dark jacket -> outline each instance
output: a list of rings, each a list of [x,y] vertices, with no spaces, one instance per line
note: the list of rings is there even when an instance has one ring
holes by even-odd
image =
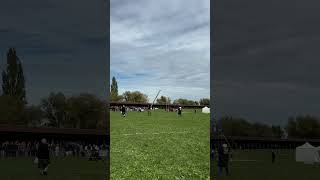
[[[122,113],[125,113],[126,112],[126,108],[124,107],[121,108]]]
[[[48,159],[49,161],[49,152],[48,145],[46,144],[40,143],[38,149],[37,153],[37,157],[40,159]]]

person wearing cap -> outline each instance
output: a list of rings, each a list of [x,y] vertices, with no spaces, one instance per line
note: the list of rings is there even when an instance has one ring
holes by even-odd
[[[180,106],[178,109],[178,115],[181,116],[182,114],[182,108]]]
[[[37,153],[38,163],[39,163],[38,166],[40,169],[41,176],[42,175],[47,175],[48,166],[50,162],[49,150],[47,142],[45,138],[44,137],[41,141],[41,142],[38,147]]]

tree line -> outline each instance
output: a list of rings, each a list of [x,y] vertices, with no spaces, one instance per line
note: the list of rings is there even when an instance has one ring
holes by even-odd
[[[2,73],[2,93],[0,96],[0,125],[21,126],[35,127],[44,126],[60,128],[82,128],[87,129],[106,128],[106,103],[94,95],[85,93],[68,97],[61,92],[55,93],[51,93],[46,97],[42,98],[38,105],[29,105],[26,96],[25,78],[24,76],[22,64],[14,48],[10,48],[7,53],[7,59],[6,68]]]
[[[115,77],[113,77],[112,80],[110,88],[110,100],[114,102],[120,102],[139,103],[148,103],[149,99],[147,95],[139,91],[126,91],[120,95],[119,96],[118,89],[118,85],[117,81]],[[196,101],[180,98],[172,101],[170,97],[162,96],[161,96],[155,100],[157,104],[168,105],[174,104],[175,105],[201,105],[210,106],[210,99],[208,98],[203,98],[198,101]]]
[[[234,117],[230,116],[225,116],[221,118],[217,121],[217,129],[222,131],[224,135],[229,136],[253,137],[284,138],[297,138],[316,139],[320,139],[320,118],[314,116],[308,115],[300,115],[295,117],[289,117],[286,124],[284,126],[274,125],[270,125],[265,123],[257,122],[251,122],[243,118]]]

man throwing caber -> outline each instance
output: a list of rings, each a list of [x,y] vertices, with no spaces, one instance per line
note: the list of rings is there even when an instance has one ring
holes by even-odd
[[[123,105],[121,109],[122,116],[125,117],[126,117],[126,109],[124,105]]]
[[[41,176],[42,175],[47,175],[48,166],[50,162],[49,151],[48,145],[46,140],[44,137],[41,141],[41,143],[39,145],[37,153],[38,163],[39,163],[38,166],[40,169]]]

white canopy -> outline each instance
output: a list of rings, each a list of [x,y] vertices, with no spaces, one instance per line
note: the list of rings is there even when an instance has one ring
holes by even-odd
[[[206,107],[202,108],[202,113],[210,113],[210,107],[209,109],[206,105]]]
[[[302,162],[310,164],[312,164],[316,162],[320,162],[320,152],[319,154],[320,148],[315,147],[310,144],[307,141],[305,144],[296,148],[296,161],[298,162]]]

